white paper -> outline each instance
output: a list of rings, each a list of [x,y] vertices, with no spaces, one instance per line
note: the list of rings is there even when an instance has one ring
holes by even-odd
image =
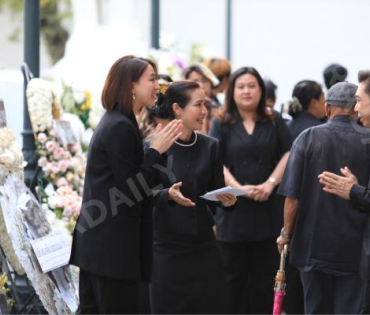
[[[45,273],[63,266],[67,265],[69,262],[71,250],[71,247],[65,239],[62,233],[56,232],[40,238],[30,241],[33,248],[42,270]]]
[[[235,196],[238,196],[247,194],[247,192],[243,190],[237,189],[230,186],[225,186],[227,187],[222,188],[209,192],[199,197],[212,201],[219,201],[219,200],[216,196],[216,195],[221,194],[231,194]]]

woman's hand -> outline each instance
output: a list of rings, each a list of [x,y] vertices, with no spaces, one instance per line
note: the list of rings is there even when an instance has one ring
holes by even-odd
[[[242,195],[242,197],[250,199],[254,199],[254,193],[256,189],[256,186],[254,185],[245,185],[238,188],[239,189],[243,190],[247,193],[244,195]]]
[[[168,199],[171,200],[175,201],[176,203],[180,205],[189,207],[191,206],[195,206],[195,203],[193,202],[188,198],[184,197],[180,190],[181,185],[182,187],[182,182],[178,182],[178,183],[173,184],[169,190],[168,191]]]
[[[324,185],[324,191],[338,196],[346,200],[350,200],[350,192],[353,185],[358,184],[356,176],[352,174],[348,167],[339,169],[344,176],[339,176],[333,173],[328,172],[324,172],[318,176],[320,183]]]
[[[232,206],[236,203],[237,199],[234,195],[230,194],[219,194],[215,196],[221,201],[221,202],[224,207],[228,207]]]
[[[169,124],[164,127],[160,124],[158,124],[154,132],[152,133],[150,143],[150,148],[157,150],[161,154],[167,151],[180,136],[182,128],[182,120],[172,120]]]
[[[274,184],[268,181],[267,181],[262,184],[254,186],[250,194],[250,198],[256,201],[260,201],[260,202],[268,200],[275,186],[274,185]]]

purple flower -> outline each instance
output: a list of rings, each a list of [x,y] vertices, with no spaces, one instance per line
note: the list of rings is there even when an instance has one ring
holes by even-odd
[[[186,67],[184,59],[183,59],[179,57],[175,57],[173,61],[173,64],[181,69],[184,69]]]

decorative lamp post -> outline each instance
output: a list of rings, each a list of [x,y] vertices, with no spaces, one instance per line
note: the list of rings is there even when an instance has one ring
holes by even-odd
[[[35,77],[39,77],[40,61],[40,0],[26,0],[24,3],[24,60],[25,62],[22,66],[22,70],[24,77],[24,104],[23,117],[24,119],[22,135],[23,139],[23,144],[22,151],[26,162],[28,163],[25,169],[25,182],[27,186],[30,186],[34,179],[38,158],[35,152],[35,141],[32,129],[29,115],[27,105],[26,90],[28,82],[32,76]]]

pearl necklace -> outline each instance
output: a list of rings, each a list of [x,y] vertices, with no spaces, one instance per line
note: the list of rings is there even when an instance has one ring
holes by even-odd
[[[197,139],[197,134],[195,131],[195,138],[193,142],[189,144],[183,144],[176,141],[175,142],[177,145],[185,147],[189,147],[194,145],[196,143]]]

